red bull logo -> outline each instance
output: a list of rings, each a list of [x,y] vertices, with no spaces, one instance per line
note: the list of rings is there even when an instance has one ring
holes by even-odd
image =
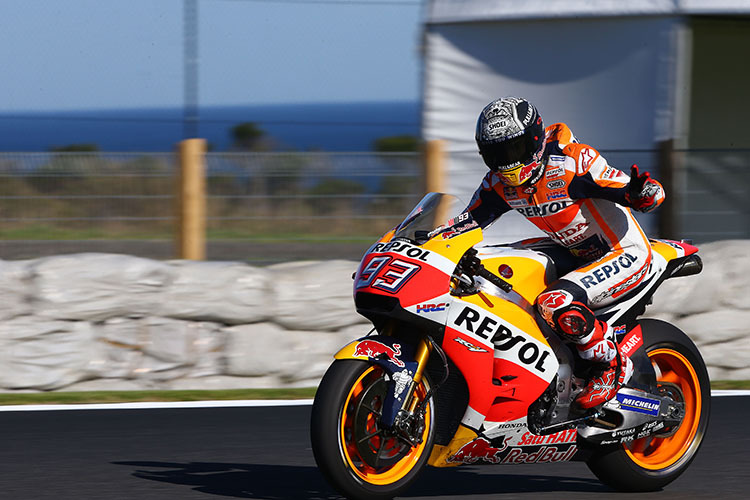
[[[482,461],[493,463],[500,463],[501,459],[498,455],[507,448],[507,443],[510,438],[503,439],[503,443],[500,448],[492,447],[486,438],[479,438],[472,441],[463,446],[459,451],[447,459],[447,462],[454,463],[458,463],[471,464],[481,460]]]
[[[384,354],[388,359],[388,360],[397,366],[402,368],[405,366],[404,362],[397,358],[401,355],[400,344],[393,344],[393,348],[374,340],[363,340],[358,343],[355,349],[354,356],[357,357],[382,358]]]

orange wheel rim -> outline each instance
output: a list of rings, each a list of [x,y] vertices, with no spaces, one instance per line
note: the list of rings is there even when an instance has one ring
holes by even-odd
[[[382,370],[378,367],[370,366],[354,383],[347,397],[340,416],[340,449],[351,470],[358,476],[369,484],[380,485],[392,484],[406,476],[413,468],[425,450],[427,438],[430,430],[431,420],[431,409],[428,403],[425,412],[425,426],[421,443],[405,451],[403,445],[401,452],[394,455],[404,454],[393,464],[377,468],[367,464],[360,452],[356,440],[361,445],[363,441],[379,450],[396,450],[400,442],[395,438],[377,434],[378,425],[377,418],[374,414],[368,415],[364,423],[363,436],[359,434],[360,430],[355,428],[355,420],[352,408],[359,403],[369,385],[382,376]],[[417,397],[421,400],[426,394],[425,386],[422,382],[415,390]]]
[[[702,398],[699,378],[692,365],[682,354],[670,348],[659,348],[648,353],[649,358],[661,374],[658,378],[658,382],[665,382],[678,386],[683,394],[684,414],[680,427],[670,436],[661,438],[657,436],[651,436],[634,441],[625,446],[625,451],[634,462],[641,467],[650,470],[663,470],[676,464],[681,458],[691,456],[687,453],[696,442],[702,411]]]

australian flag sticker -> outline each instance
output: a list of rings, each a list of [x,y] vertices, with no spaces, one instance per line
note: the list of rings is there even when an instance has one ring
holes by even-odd
[[[646,414],[656,416],[659,414],[660,402],[657,400],[623,394],[617,394],[616,398],[619,403],[621,408],[627,410]]]

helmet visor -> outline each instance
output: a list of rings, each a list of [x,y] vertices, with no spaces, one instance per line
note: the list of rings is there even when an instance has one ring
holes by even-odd
[[[526,132],[518,136],[496,143],[486,145],[480,148],[480,152],[486,164],[491,170],[502,172],[508,170],[514,170],[519,167],[519,164],[527,164],[533,162],[535,154],[539,152],[543,145],[544,139],[544,133],[543,128],[539,125],[526,130]]]
[[[519,135],[495,142],[482,143],[478,141],[479,145],[479,152],[490,170],[497,171],[509,170],[517,167],[519,163],[526,164],[534,161],[534,156],[538,154],[544,146],[544,125],[540,117]]]

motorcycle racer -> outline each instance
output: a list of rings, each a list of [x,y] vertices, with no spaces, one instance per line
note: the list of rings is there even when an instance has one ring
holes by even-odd
[[[548,286],[537,298],[536,307],[543,318],[562,339],[574,344],[579,355],[597,368],[596,373],[576,399],[575,404],[582,409],[593,408],[613,398],[619,388],[629,380],[633,371],[632,361],[617,346],[612,327],[597,319],[591,309],[609,304],[636,288],[646,276],[651,260],[651,245],[630,209],[648,212],[659,206],[665,197],[663,187],[646,172],[641,173],[636,165],[632,165],[630,176],[611,166],[594,148],[578,142],[567,125],[557,123],[545,128],[537,109],[524,98],[506,97],[491,102],[482,111],[477,121],[476,140],[480,154],[489,169],[467,208],[483,229],[507,211],[516,210],[546,234],[558,250],[549,249],[558,270],[559,279]]]

